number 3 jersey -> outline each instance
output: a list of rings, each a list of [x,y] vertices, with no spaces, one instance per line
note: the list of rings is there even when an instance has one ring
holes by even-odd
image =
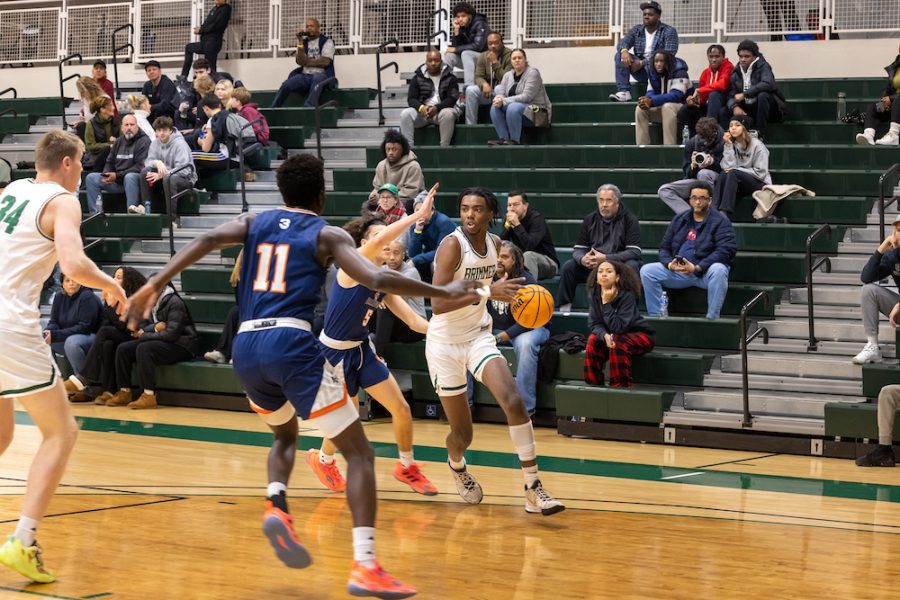
[[[10,183],[0,195],[0,254],[5,260],[0,276],[0,329],[7,331],[37,332],[40,336],[40,295],[44,282],[51,274],[58,259],[53,239],[39,229],[38,219],[47,203],[58,196],[71,193],[58,184],[50,182],[38,183],[31,179],[24,179]],[[73,197],[70,202],[78,202]]]
[[[315,308],[320,300],[326,272],[317,259],[318,236],[326,221],[310,211],[284,208],[267,211],[257,215],[250,227],[244,248],[238,291],[240,318],[242,322],[256,319],[290,317],[312,322]]]

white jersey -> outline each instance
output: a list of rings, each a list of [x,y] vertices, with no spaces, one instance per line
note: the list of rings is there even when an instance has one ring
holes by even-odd
[[[428,326],[427,338],[437,342],[454,344],[468,342],[478,337],[480,332],[491,331],[492,320],[487,310],[487,298],[480,298],[478,302],[449,312],[432,316]],[[472,246],[467,237],[459,227],[447,237],[456,237],[461,249],[461,257],[451,281],[463,280],[478,281],[483,285],[490,285],[497,270],[497,244],[494,236],[486,232],[486,255],[480,255]]]
[[[39,302],[43,283],[51,274],[58,260],[54,241],[40,230],[38,220],[46,204],[54,198],[62,194],[72,194],[60,185],[52,182],[38,183],[31,179],[13,181],[0,196],[0,256],[4,256],[4,266],[0,273],[0,331],[35,332],[40,336],[40,321]]]

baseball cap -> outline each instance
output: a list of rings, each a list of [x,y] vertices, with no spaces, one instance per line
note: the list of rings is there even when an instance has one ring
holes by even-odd
[[[144,63],[144,68],[146,71],[146,68],[152,66],[157,68],[161,68],[161,66],[159,62],[155,60],[151,60]]]
[[[646,8],[651,8],[655,10],[658,14],[662,14],[662,9],[660,4],[655,0],[649,0],[649,1],[641,3],[640,6],[641,11],[648,9]]]
[[[391,192],[395,197],[399,197],[399,189],[394,184],[387,183],[380,186],[377,191],[380,192],[385,190]]]

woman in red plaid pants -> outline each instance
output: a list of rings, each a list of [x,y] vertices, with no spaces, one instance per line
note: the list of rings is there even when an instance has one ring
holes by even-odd
[[[638,312],[638,303],[641,292],[641,284],[638,274],[625,264],[615,261],[603,261],[590,273],[588,280],[588,291],[590,307],[589,325],[590,333],[587,344],[584,366],[584,378],[587,383],[595,385],[604,385],[604,365],[608,360],[610,365],[609,385],[613,387],[632,388],[631,361],[633,356],[645,354],[654,348],[654,331]]]

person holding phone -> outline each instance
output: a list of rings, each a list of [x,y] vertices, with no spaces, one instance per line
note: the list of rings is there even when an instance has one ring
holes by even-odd
[[[317,18],[311,17],[306,19],[306,28],[297,33],[297,49],[295,60],[298,67],[292,71],[281,85],[272,103],[272,108],[282,107],[291,93],[304,94],[308,93],[304,106],[315,107],[320,93],[337,87],[337,81],[333,80],[320,89],[316,88],[319,83],[336,76],[334,65],[335,45],[331,38],[321,33],[321,25]]]

